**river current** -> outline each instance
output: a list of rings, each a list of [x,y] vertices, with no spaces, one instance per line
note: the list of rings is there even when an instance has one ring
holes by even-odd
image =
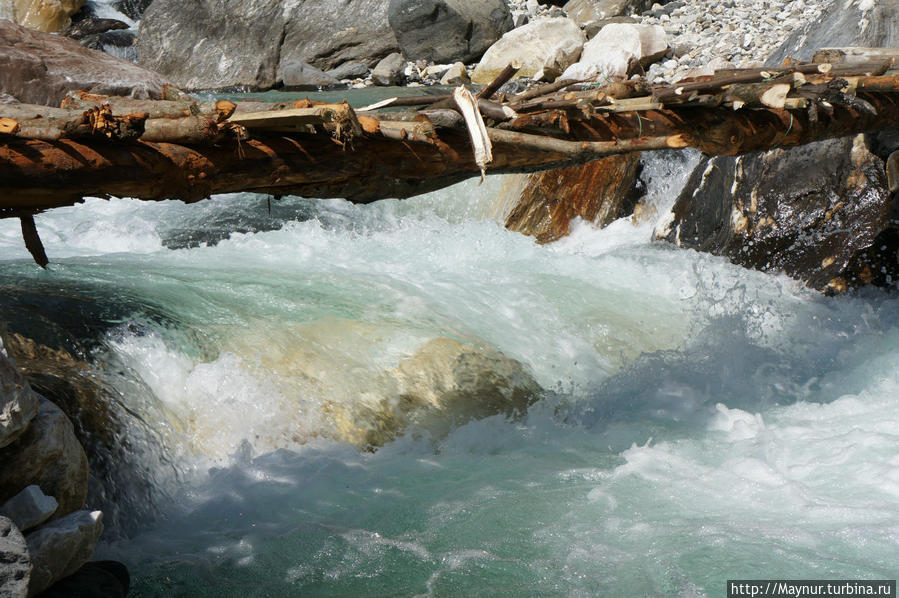
[[[98,556],[123,560],[131,567],[135,596],[722,596],[727,578],[896,578],[899,548],[899,303],[893,294],[877,290],[826,298],[785,277],[744,270],[720,258],[651,242],[654,222],[617,221],[603,231],[577,222],[570,237],[545,247],[503,228],[497,218],[508,177],[489,177],[416,198],[355,206],[345,201],[229,195],[192,205],[99,199],[36,217],[52,263],[47,272],[35,267],[22,246],[17,222],[0,221],[0,314],[12,331],[63,330],[115,405],[128,447],[121,460],[139,475],[152,518],[133,508],[107,520],[110,532]],[[390,394],[389,371],[436,337],[516,359],[543,390],[523,417],[492,416],[459,423],[441,432],[414,427],[372,451],[334,438],[334,408]],[[647,159],[645,174],[658,218],[662,218],[696,156],[674,154]],[[124,478],[106,480],[105,495],[129,496]]]

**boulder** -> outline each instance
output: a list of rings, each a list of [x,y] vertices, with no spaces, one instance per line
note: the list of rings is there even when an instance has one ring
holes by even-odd
[[[129,25],[120,20],[94,17],[88,17],[74,23],[65,30],[64,35],[79,40],[86,37],[103,33],[113,30],[122,30],[129,29]]]
[[[899,229],[896,225],[897,206],[888,188],[884,161],[869,151],[863,135],[852,138],[829,140],[791,149],[749,154],[735,159],[717,157],[703,160],[678,198],[673,209],[673,220],[667,228],[657,232],[661,237],[680,246],[725,256],[735,263],[764,271],[781,271],[819,290],[838,293],[868,283],[885,284],[895,280],[899,272],[896,256],[899,249]]]
[[[522,27],[509,32],[486,51],[471,77],[474,83],[483,85],[489,83],[509,64],[518,63],[521,67],[517,77],[535,77],[554,79],[579,58],[586,38],[584,34],[575,22],[566,18],[552,18],[533,21]]]
[[[30,485],[18,494],[0,506],[0,515],[11,519],[21,531],[26,531],[47,521],[57,511],[58,503],[54,498],[46,496],[37,485]]]
[[[564,6],[567,15],[584,28],[601,20],[632,14],[639,14],[650,8],[654,2],[650,0],[569,0]]]
[[[12,12],[15,17],[15,22],[31,29],[44,32],[58,32],[64,30],[71,22],[70,17],[79,11],[84,4],[86,0],[12,0]]]
[[[640,154],[634,153],[604,158],[584,165],[526,175],[522,190],[517,201],[505,219],[505,225],[507,229],[535,237],[539,243],[547,243],[568,235],[571,219],[578,217],[601,228],[619,218],[631,215],[641,192],[641,186],[637,179],[640,169]]]
[[[304,62],[282,62],[280,68],[280,79],[284,88],[303,89],[314,89],[331,87],[340,85],[339,79],[327,74],[316,68]]]
[[[40,598],[126,598],[130,587],[130,576],[127,568],[124,564],[114,561],[93,561],[87,563],[76,572],[58,582],[41,594]]]
[[[333,404],[328,407],[337,428],[337,435],[340,440],[366,447],[380,446],[403,434],[410,425],[426,430],[434,437],[445,436],[452,428],[472,420],[499,414],[510,416],[524,413],[540,392],[540,387],[519,362],[493,350],[468,346],[447,338],[437,338],[430,341],[387,374],[395,383],[396,393],[372,405],[357,404],[352,407]]]
[[[27,544],[21,532],[10,519],[0,516],[0,598],[24,598],[27,594],[32,568],[32,564]]]
[[[92,93],[157,99],[177,93],[161,76],[130,63],[84,47],[74,40],[60,36],[37,32],[7,21],[0,21],[0,62],[5,66],[0,71],[0,90],[26,103],[58,106],[68,91],[85,90]]]
[[[279,86],[285,65],[307,64],[324,71],[333,69],[346,62],[359,61],[372,66],[399,47],[387,21],[387,0],[310,0],[286,3],[281,0],[248,0],[236,3],[225,0],[196,0],[188,3],[177,0],[155,0],[144,13],[138,39],[138,59],[140,64],[170,78],[178,86],[189,89],[209,89],[233,87],[261,90]]]
[[[388,19],[404,56],[410,60],[425,60],[430,62],[443,63],[458,61],[471,62],[477,59],[505,33],[513,28],[512,15],[504,0],[389,0]]]
[[[327,71],[326,74],[338,80],[351,79],[363,79],[369,75],[369,68],[365,63],[357,61],[351,61],[342,64],[334,69]]]
[[[87,495],[88,465],[84,451],[75,436],[72,424],[62,411],[51,402],[40,397],[40,406],[37,415],[20,438],[0,451],[0,463],[5,464],[0,470],[0,501],[7,501],[29,485],[36,484],[46,493],[56,499],[60,506],[54,516],[60,517],[83,507]]]
[[[603,27],[596,36],[585,44],[579,61],[564,72],[563,78],[587,79],[602,75],[606,77],[627,78],[638,65],[645,67],[664,56],[668,50],[667,36],[662,26],[624,23],[612,23]]]
[[[403,80],[406,61],[402,54],[398,53],[394,53],[381,60],[372,71],[372,80],[376,85],[385,86],[391,86],[400,85]]]
[[[28,549],[33,565],[28,595],[35,596],[50,587],[56,582],[74,573],[92,558],[98,540],[103,528],[101,511],[92,512],[83,510],[72,513],[61,519],[45,524],[27,536]]]
[[[458,86],[470,83],[470,79],[464,63],[458,62],[450,66],[450,67],[442,76],[440,80],[440,85],[451,86]]]
[[[39,406],[39,399],[12,361],[5,344],[4,338],[0,334],[0,449],[12,443],[22,435],[33,418],[37,415]]]

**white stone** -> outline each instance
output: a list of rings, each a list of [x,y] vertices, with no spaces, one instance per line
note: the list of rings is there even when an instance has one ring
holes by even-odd
[[[12,520],[20,530],[26,531],[47,521],[56,511],[58,507],[58,503],[55,498],[46,496],[37,485],[30,485],[0,507],[0,514]]]
[[[553,74],[557,76],[577,60],[586,39],[585,35],[573,20],[566,18],[551,18],[533,21],[522,27],[509,32],[489,48],[472,74],[472,81],[477,84],[486,84],[493,80],[508,64],[516,63],[521,66],[517,77],[530,77],[542,70],[548,75]]]
[[[585,44],[579,63],[565,71],[561,78],[566,79],[599,76],[622,78],[627,76],[629,62],[634,59],[646,66],[665,55],[668,48],[667,37],[663,28],[656,25],[648,25],[621,23],[613,23],[602,28],[595,37]]]

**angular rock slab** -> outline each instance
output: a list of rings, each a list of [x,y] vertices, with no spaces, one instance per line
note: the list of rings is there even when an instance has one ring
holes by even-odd
[[[0,515],[11,519],[20,530],[26,531],[47,521],[58,509],[58,502],[52,497],[46,496],[37,485],[30,485],[21,492],[0,507]]]
[[[560,74],[580,56],[586,37],[575,22],[566,18],[551,18],[537,20],[509,32],[487,50],[470,78],[475,84],[488,84],[509,64],[518,63],[521,67],[516,76],[522,77],[545,76],[549,79],[553,79]]]
[[[33,484],[38,485],[44,492],[58,501],[59,505],[56,515],[61,516],[82,508],[87,497],[88,465],[86,455],[75,435],[73,425],[64,413],[50,401],[40,398],[40,410],[25,433],[15,442],[0,450],[0,497],[4,502],[19,493],[21,489]]]
[[[749,154],[736,158],[718,157],[701,161],[674,205],[672,222],[659,236],[679,246],[726,256],[734,263],[764,271],[782,271],[818,290],[836,292],[871,283],[884,284],[899,275],[895,252],[899,247],[899,228],[895,226],[897,208],[887,185],[884,162],[868,150],[863,135],[819,142],[796,148]]]
[[[668,49],[667,35],[661,26],[623,23],[612,23],[605,26],[589,41],[585,44],[578,63],[568,68],[561,78],[585,79],[601,74],[607,77],[618,77],[623,78],[629,75],[631,65],[636,61],[644,67],[664,56]]]
[[[22,374],[18,370],[8,354],[2,335],[0,335],[0,449],[12,443],[25,432],[27,426],[37,414],[39,406],[38,397],[32,390]]]
[[[78,511],[63,518],[44,525],[27,536],[27,543],[33,566],[28,596],[35,596],[58,581],[76,572],[91,558],[103,528],[101,511]]]
[[[514,27],[511,13],[504,0],[391,0],[388,10],[388,19],[404,56],[410,60],[425,60],[436,63],[469,62],[477,59],[494,43]]]
[[[86,48],[74,40],[60,36],[33,31],[8,21],[0,20],[0,79],[0,91],[11,95],[24,103],[59,106],[68,91],[85,90],[92,93],[158,99],[163,97],[166,80],[157,74],[105,53]]]
[[[32,567],[27,544],[22,534],[10,519],[0,516],[0,598],[23,598],[27,596]]]

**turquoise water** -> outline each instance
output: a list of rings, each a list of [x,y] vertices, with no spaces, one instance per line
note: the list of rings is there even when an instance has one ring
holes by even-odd
[[[882,290],[826,299],[785,278],[747,271],[711,256],[651,242],[653,223],[617,222],[603,231],[576,222],[572,236],[548,247],[503,229],[495,217],[506,178],[490,178],[482,187],[470,182],[424,197],[356,206],[340,200],[286,199],[270,204],[265,197],[235,194],[194,205],[97,200],[36,219],[53,264],[46,273],[31,264],[12,223],[0,222],[3,294],[103,305],[83,355],[129,414],[127,428],[153,438],[135,445],[133,458],[154,479],[163,516],[122,541],[110,537],[99,555],[126,561],[133,572],[134,596],[722,596],[728,578],[896,578],[899,548],[899,304]],[[514,358],[542,390],[525,416],[458,420],[448,431],[414,424],[378,450],[364,450],[340,434],[335,412],[365,421],[368,406],[388,404],[402,383],[399,366],[435,338]],[[650,190],[660,215],[695,157],[649,161]],[[423,378],[436,381],[438,364],[421,363]]]

